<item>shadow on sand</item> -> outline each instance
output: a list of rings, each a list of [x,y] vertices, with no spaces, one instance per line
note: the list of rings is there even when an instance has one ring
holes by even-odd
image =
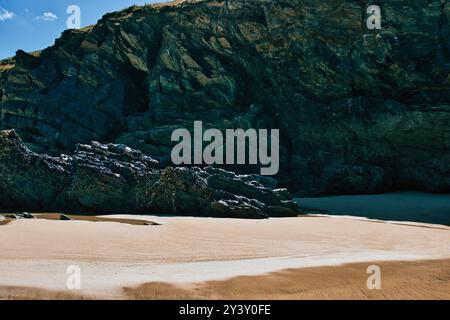
[[[334,215],[344,215],[355,216],[388,221],[405,221],[446,225],[450,225],[450,194],[430,194],[418,192],[397,192],[388,194],[368,195],[335,196],[312,198],[297,198],[296,201],[303,210],[309,213],[316,213]]]

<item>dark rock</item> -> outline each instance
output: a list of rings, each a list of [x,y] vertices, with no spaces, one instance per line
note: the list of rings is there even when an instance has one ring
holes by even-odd
[[[54,154],[72,151],[77,143],[87,143],[93,140],[123,144],[142,151],[164,162],[168,160],[171,148],[170,135],[173,129],[180,127],[191,128],[194,120],[202,120],[205,126],[219,128],[279,128],[281,133],[281,169],[278,178],[282,185],[304,194],[370,193],[412,188],[432,192],[449,192],[450,178],[447,169],[432,159],[446,159],[450,154],[450,3],[446,0],[379,0],[382,11],[382,30],[367,30],[364,16],[368,2],[357,0],[257,0],[227,0],[228,6],[222,0],[184,1],[180,4],[136,7],[105,15],[94,27],[66,31],[54,45],[36,54],[18,52],[16,57],[0,63],[0,129],[15,129],[32,150]],[[128,181],[116,178],[105,171],[103,188],[123,194],[128,189]],[[23,200],[36,203],[41,196],[57,195],[61,181],[49,181],[36,199]],[[92,165],[82,165],[76,168],[79,176],[90,176]],[[105,201],[84,195],[83,204]],[[213,177],[211,183],[227,188],[227,182]],[[81,191],[74,185],[73,198]],[[251,173],[252,168],[244,167],[242,173]]]
[[[3,214],[4,218],[9,219],[18,219],[18,216],[15,214],[5,214],[4,216]]]
[[[17,219],[32,219],[36,218],[30,213],[26,212],[20,212],[22,213],[17,213],[16,215]]]
[[[69,216],[62,214],[59,216],[59,220],[63,221],[67,221],[72,220]]]
[[[264,185],[265,179],[259,179],[254,175],[238,175],[224,170],[212,168],[158,168],[158,162],[138,151],[123,145],[103,144],[96,142],[86,145],[77,145],[75,153],[71,156],[63,155],[56,157],[34,153],[27,148],[14,131],[0,131],[0,209],[17,208],[40,211],[74,211],[116,213],[155,213],[250,218],[264,218],[272,216],[296,216],[300,212],[286,189],[272,189]],[[60,215],[62,220],[66,220],[64,215]]]

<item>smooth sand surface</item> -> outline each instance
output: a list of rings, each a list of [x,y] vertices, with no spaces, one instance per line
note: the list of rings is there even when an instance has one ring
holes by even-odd
[[[354,279],[367,278],[366,269],[373,261],[403,261],[401,267],[412,271],[406,261],[450,258],[450,228],[444,226],[422,225],[406,225],[341,218],[313,217],[285,218],[262,220],[224,219],[184,217],[167,217],[114,215],[113,219],[140,219],[157,222],[162,225],[134,225],[116,222],[64,221],[35,219],[13,221],[0,227],[0,297],[6,298],[21,297],[46,297],[37,288],[48,293],[48,297],[67,298],[83,296],[91,298],[119,298],[140,296],[155,297],[146,284],[150,283],[194,289],[201,283],[207,284],[225,280],[224,285],[229,286],[234,277],[255,276],[270,280],[268,273],[291,269],[341,265],[347,263],[363,263],[353,269],[343,266],[344,274],[354,273]],[[82,275],[82,291],[69,291],[66,287],[67,276],[66,271],[70,265],[80,266]],[[285,297],[282,288],[261,292],[261,297],[269,298]],[[448,262],[433,261],[434,270],[449,271]],[[440,272],[425,275],[448,281]],[[302,279],[303,272],[299,269],[293,279]],[[257,298],[256,288],[250,296]],[[199,294],[199,299],[206,294]]]
[[[409,221],[426,223],[450,225],[450,194],[432,194],[417,192],[397,192],[393,193],[374,195],[359,195],[320,197],[312,198],[297,198],[296,201],[305,210],[311,212],[325,213],[331,215],[346,215],[364,217],[374,219],[396,221]]]

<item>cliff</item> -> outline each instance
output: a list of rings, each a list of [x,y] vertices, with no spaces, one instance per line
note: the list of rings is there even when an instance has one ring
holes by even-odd
[[[278,178],[281,184],[300,194],[370,193],[404,189],[450,192],[450,3],[445,0],[377,0],[382,10],[382,30],[367,30],[365,11],[372,2],[356,0],[260,0],[256,1],[232,0],[225,2],[207,0],[180,2],[173,5],[135,7],[106,15],[94,26],[79,30],[65,31],[52,47],[33,54],[18,51],[15,58],[0,64],[0,129],[14,128],[31,150],[54,154],[73,151],[77,143],[87,143],[93,140],[126,144],[166,163],[172,146],[170,135],[176,127],[192,127],[194,120],[202,120],[206,126],[218,128],[279,128],[281,135],[281,169]],[[251,168],[236,168],[244,172]]]

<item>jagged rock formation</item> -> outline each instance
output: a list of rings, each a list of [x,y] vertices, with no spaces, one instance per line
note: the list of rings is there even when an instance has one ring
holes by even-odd
[[[153,213],[250,218],[262,218],[280,216],[296,216],[299,212],[297,206],[286,189],[273,189],[272,180],[254,175],[237,175],[231,172],[209,167],[204,169],[196,168],[158,168],[158,162],[140,152],[124,145],[93,143],[86,145],[77,145],[76,151],[72,156],[64,155],[53,157],[43,154],[37,154],[29,150],[14,131],[0,131],[0,209],[7,209],[37,211],[71,211],[121,213]]]
[[[382,8],[382,30],[367,30],[364,13],[371,1],[353,0],[231,0],[225,1],[184,1],[180,5],[134,7],[104,16],[95,26],[75,31],[66,31],[55,44],[39,53],[28,54],[20,50],[14,59],[4,62],[0,68],[0,126],[4,129],[15,128],[32,150],[58,153],[62,150],[72,150],[76,144],[93,140],[126,144],[166,162],[171,149],[170,134],[175,127],[192,127],[193,120],[203,120],[206,126],[220,128],[279,128],[281,133],[281,171],[278,178],[286,186],[305,194],[368,193],[402,189],[415,189],[436,192],[450,192],[450,5],[448,0],[380,0],[375,3]]]

